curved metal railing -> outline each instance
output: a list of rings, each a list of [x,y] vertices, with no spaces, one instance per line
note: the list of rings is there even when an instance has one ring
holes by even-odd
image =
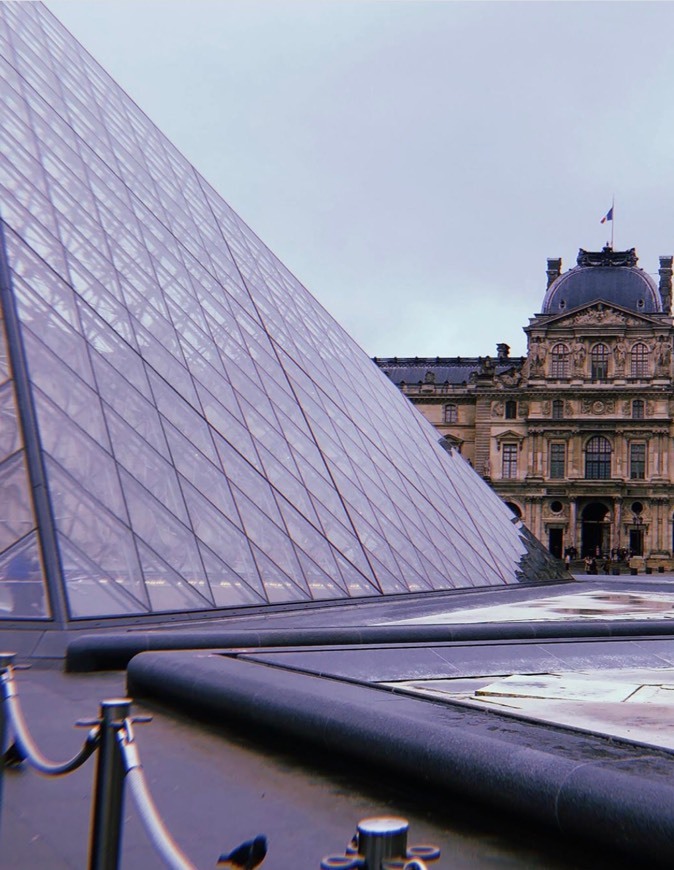
[[[43,755],[32,738],[26,724],[20,705],[11,666],[2,669],[2,654],[0,654],[0,668],[1,698],[7,711],[7,719],[14,735],[14,741],[4,753],[3,757],[4,763],[16,766],[24,761],[44,775],[53,776],[65,775],[79,768],[97,749],[99,742],[99,728],[91,728],[81,749],[73,758],[63,762],[52,762]]]
[[[182,852],[161,819],[146,783],[137,747],[133,733],[131,720],[126,719],[117,734],[117,738],[123,761],[126,778],[142,823],[151,842],[166,864],[172,870],[194,870],[194,866]]]
[[[42,754],[30,734],[22,712],[14,679],[14,653],[0,653],[0,818],[2,806],[3,767],[18,766],[25,761],[39,772],[49,776],[65,775],[81,767],[93,753],[98,751],[92,810],[88,870],[117,870],[120,858],[123,817],[124,786],[127,781],[143,826],[152,844],[166,865],[173,870],[196,870],[194,866],[177,845],[159,815],[146,782],[133,732],[133,724],[151,721],[150,717],[130,717],[131,700],[126,698],[101,701],[99,718],[76,724],[91,727],[81,749],[72,759],[62,762],[52,762]],[[218,859],[218,866],[258,867],[266,853],[266,838],[261,835],[243,844]],[[4,750],[7,730],[13,734],[13,741],[8,749]]]

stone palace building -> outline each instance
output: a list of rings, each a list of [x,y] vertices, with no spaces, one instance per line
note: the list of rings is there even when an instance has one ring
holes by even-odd
[[[529,348],[526,357],[510,357],[508,344],[498,344],[496,357],[375,359],[379,366],[440,432],[448,449],[460,451],[552,553],[560,557],[572,547],[582,556],[625,549],[656,561],[671,558],[674,547],[674,457],[672,450],[674,403],[672,368],[672,256],[660,257],[659,283],[637,265],[636,250],[615,251],[608,246],[598,253],[580,250],[576,266],[563,273],[561,259],[548,259],[547,288],[540,311],[525,328]]]

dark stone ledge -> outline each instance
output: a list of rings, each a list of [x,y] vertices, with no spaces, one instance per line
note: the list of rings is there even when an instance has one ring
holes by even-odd
[[[674,865],[674,755],[572,730],[520,721],[498,714],[404,696],[391,691],[294,672],[204,651],[144,653],[131,660],[128,670],[128,692],[133,697],[148,697],[215,721],[237,722],[267,736],[293,740],[299,748],[310,743],[329,754],[338,754],[436,789],[446,790],[503,810],[523,815],[527,820],[623,854],[632,853],[644,864]]]
[[[449,625],[434,624],[315,627],[310,628],[294,627],[271,629],[225,629],[132,631],[121,633],[99,633],[77,637],[68,644],[66,656],[66,670],[73,672],[124,669],[133,656],[147,651],[351,645],[366,644],[491,641],[572,639],[589,638],[667,637],[674,635],[674,622],[655,620],[593,621],[483,623],[479,624]]]

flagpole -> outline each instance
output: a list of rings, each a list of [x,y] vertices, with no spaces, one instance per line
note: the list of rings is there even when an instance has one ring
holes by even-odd
[[[615,197],[613,194],[612,200],[612,204],[611,211],[612,215],[611,226],[612,231],[611,238],[611,247],[614,251],[614,238],[615,216]]]

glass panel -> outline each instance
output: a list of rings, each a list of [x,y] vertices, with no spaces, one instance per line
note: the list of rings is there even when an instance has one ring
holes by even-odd
[[[217,457],[208,426],[200,414],[194,409],[198,404],[198,399],[194,393],[194,405],[191,405],[183,399],[179,393],[166,382],[150,370],[150,380],[157,407],[161,414],[191,441],[195,444],[203,454],[213,462],[217,464]]]
[[[22,444],[15,402],[12,382],[8,381],[0,387],[0,463],[19,448]]]
[[[46,348],[30,330],[24,330],[24,343],[30,363],[30,372],[33,383],[57,405],[59,409],[63,412],[106,449],[110,450],[98,394],[77,377],[58,357]]]
[[[299,552],[298,557],[304,575],[307,581],[311,596],[316,601],[331,599],[345,598],[345,589],[321,570],[305,553]]]
[[[43,449],[53,458],[86,490],[118,516],[124,519],[126,515],[113,458],[90,438],[52,402],[36,389],[34,395]]]
[[[61,359],[67,361],[68,366],[85,382],[93,386],[93,377],[85,343],[79,335],[61,318],[49,310],[41,299],[29,289],[21,280],[17,278],[14,288],[20,316],[26,328],[30,328],[35,335]],[[29,369],[32,361],[28,359]]]
[[[203,566],[197,548],[193,532],[181,523],[158,501],[146,490],[141,487],[129,474],[121,470],[121,477],[134,532],[157,553],[161,553],[163,557],[188,584],[202,595],[208,603],[213,604]]]
[[[172,426],[166,422],[166,430],[171,448],[171,452],[175,459],[176,468],[199,490],[232,522],[239,524],[238,514],[226,479],[222,474],[220,468],[212,464],[185,438]]]
[[[10,549],[0,554],[0,619],[7,618],[48,618],[50,614],[36,535],[32,534],[18,543]]]
[[[187,523],[187,516],[183,499],[174,467],[161,456],[114,412],[110,410],[106,416],[114,446],[115,457],[135,479],[150,492],[170,511],[184,523]]]
[[[112,615],[124,615],[144,613],[148,612],[148,607],[132,595],[123,576],[110,576],[91,560],[87,558],[62,534],[59,540],[62,565],[65,579],[69,610],[72,618],[83,618],[96,616],[101,614]]]
[[[138,542],[138,549],[152,608],[156,612],[167,611],[200,610],[214,606],[212,600],[204,597],[200,593],[205,590],[207,581],[205,577],[200,579],[196,578],[189,582],[172,569],[167,563],[142,542]]]
[[[241,530],[231,523],[210,504],[207,499],[187,483],[183,482],[184,489],[193,527],[200,542],[204,542],[208,547],[228,568],[245,581],[247,585],[264,597],[264,593],[260,584],[259,575],[253,560],[248,540]]]
[[[168,448],[160,419],[155,407],[151,404],[120,375],[98,355],[94,355],[93,362],[101,396],[150,446],[165,458],[169,458]],[[104,410],[106,417],[113,412],[106,404]]]
[[[221,607],[241,605],[267,604],[266,598],[262,592],[257,592],[227,565],[219,559],[204,545],[200,543],[199,548],[207,573],[216,606]],[[255,570],[256,587],[261,587],[256,568]]]
[[[0,465],[0,491],[2,495],[0,502],[0,553],[35,528],[36,524],[34,517],[29,484],[25,463],[24,453],[22,451],[12,456]]]
[[[46,461],[53,511],[59,537],[64,536],[75,546],[78,553],[85,554],[87,559],[96,565],[100,574],[111,579],[136,600],[145,604],[147,599],[132,537],[129,529],[87,493],[54,462]]]
[[[309,600],[308,589],[298,587],[287,575],[257,547],[253,546],[256,561],[258,565],[269,603]]]

